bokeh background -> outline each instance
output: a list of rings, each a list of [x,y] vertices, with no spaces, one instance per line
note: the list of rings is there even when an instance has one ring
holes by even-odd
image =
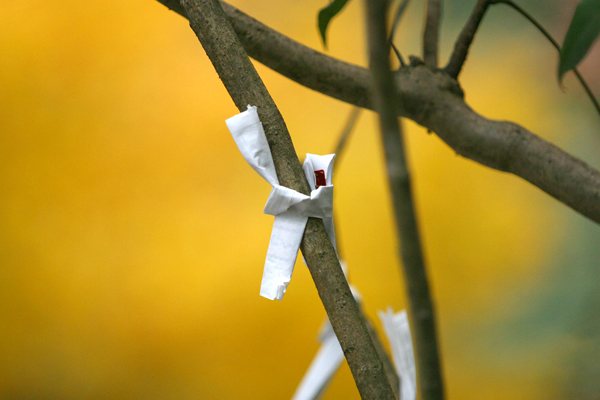
[[[273,217],[261,214],[270,187],[243,161],[223,121],[237,112],[186,21],[153,0],[56,1],[52,0],[0,1],[0,398],[9,400],[84,399],[289,399],[319,346],[315,338],[325,315],[306,267],[299,261],[284,302],[267,301],[257,295]],[[405,125],[429,272],[437,307],[448,399],[599,399],[600,388],[600,228],[517,177],[494,171],[462,158],[422,128],[407,121]],[[571,74],[565,78],[563,91],[556,82],[557,53],[520,15],[500,4],[489,10],[460,79],[470,106],[489,118],[513,120],[600,168],[600,119]],[[407,307],[374,113],[364,111],[336,171],[336,228],[352,282],[364,296],[364,309],[380,328],[376,310]],[[352,107],[304,88],[256,64],[291,130],[298,155],[330,153]],[[315,49],[322,50],[314,20],[324,1],[236,0],[231,3],[270,26]],[[329,55],[366,65],[362,3],[355,0],[333,21],[329,33]],[[522,2],[562,42],[576,1]],[[412,1],[395,40],[404,55],[419,54],[425,1]],[[446,1],[441,60],[447,60],[454,39],[476,1]],[[346,364],[333,381],[324,399],[359,399]],[[600,48],[594,49],[581,68],[596,94],[600,96]]]

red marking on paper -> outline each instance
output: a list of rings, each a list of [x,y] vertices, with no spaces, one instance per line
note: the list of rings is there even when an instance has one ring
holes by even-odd
[[[316,170],[318,171],[314,171],[314,172],[316,179],[316,187],[315,189],[319,188],[321,186],[325,186],[327,185],[324,170]]]

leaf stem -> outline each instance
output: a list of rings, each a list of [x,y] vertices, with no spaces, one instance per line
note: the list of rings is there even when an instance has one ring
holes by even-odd
[[[495,4],[501,3],[509,6],[519,13],[535,26],[557,50],[560,54],[561,48],[558,43],[542,25],[532,16],[522,8],[511,0],[491,0],[490,3]],[[575,67],[573,71],[591,101],[596,109],[599,116],[600,114],[600,105],[598,101],[587,84],[584,79]]]

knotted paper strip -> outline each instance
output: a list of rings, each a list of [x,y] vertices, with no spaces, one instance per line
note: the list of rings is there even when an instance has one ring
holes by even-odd
[[[226,120],[227,125],[238,147],[246,161],[268,182],[273,186],[263,213],[275,216],[273,228],[267,254],[260,291],[261,296],[271,299],[281,300],[289,284],[308,217],[314,217],[332,220],[333,188],[331,183],[333,159],[336,155],[319,156],[307,154],[303,168],[312,190],[310,197],[289,188],[279,185],[270,149],[255,107],[249,105],[248,110]],[[332,222],[326,223],[327,233],[333,241],[335,237]]]
[[[396,370],[400,379],[400,388],[401,400],[416,400],[416,376],[414,356],[410,330],[407,314],[404,310],[395,314],[390,306],[386,312],[379,311],[379,316],[383,324],[384,329],[392,350],[392,354]]]

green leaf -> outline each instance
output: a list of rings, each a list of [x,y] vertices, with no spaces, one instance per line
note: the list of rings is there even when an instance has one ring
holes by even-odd
[[[560,59],[558,71],[558,76],[560,82],[564,74],[568,71],[575,68],[585,56],[597,38],[600,32],[600,0],[581,0],[576,9],[565,38],[560,54]]]
[[[318,26],[323,42],[324,47],[327,48],[326,39],[326,34],[327,28],[332,18],[334,17],[341,11],[348,1],[349,0],[334,0],[327,6],[321,9],[318,14]]]

